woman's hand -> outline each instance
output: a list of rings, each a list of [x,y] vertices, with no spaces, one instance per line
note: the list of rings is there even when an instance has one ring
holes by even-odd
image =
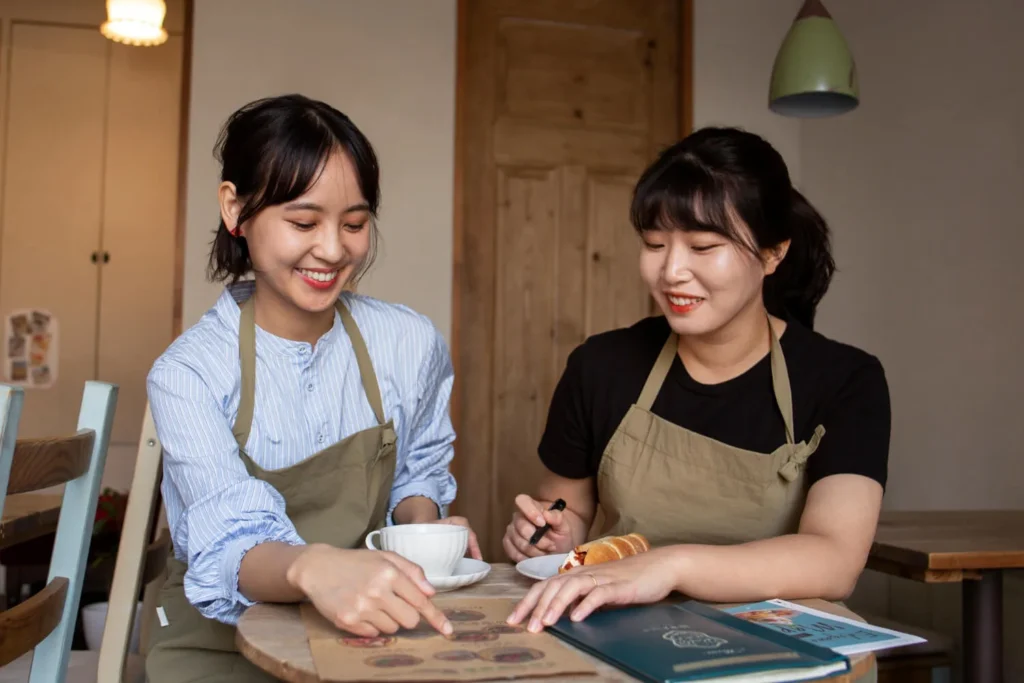
[[[580,566],[568,572],[535,584],[528,593],[517,605],[508,619],[508,624],[518,624],[530,617],[528,631],[537,632],[555,623],[570,605],[582,598],[569,617],[574,621],[581,621],[602,605],[621,605],[654,603],[664,598],[676,587],[677,561],[673,548],[656,549],[627,558],[591,566]]]
[[[338,628],[362,637],[372,637],[384,633],[394,633],[401,628],[413,629],[424,619],[445,636],[453,631],[450,622],[430,599],[435,592],[419,566],[393,553],[382,551],[340,549],[325,545],[309,545],[296,559],[287,570],[287,581],[306,595],[318,611]]]
[[[466,527],[469,531],[468,550],[470,555],[473,559],[482,560],[482,555],[477,536],[470,525],[467,519],[463,517],[453,516],[430,522],[440,524],[447,524]]]
[[[511,561],[518,562],[527,558],[548,554],[568,552],[574,547],[571,524],[563,511],[547,509],[551,507],[551,501],[539,501],[521,493],[515,500],[516,510],[503,538],[503,546]],[[537,529],[549,523],[551,527],[536,545],[530,545],[529,541]]]

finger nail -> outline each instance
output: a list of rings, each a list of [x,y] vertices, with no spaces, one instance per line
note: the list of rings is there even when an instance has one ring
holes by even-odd
[[[535,633],[541,631],[541,625],[539,621],[535,618],[530,621],[528,630]]]
[[[545,625],[551,625],[557,620],[557,616],[553,610],[546,613],[544,620]]]
[[[445,635],[451,635],[453,631],[453,628],[450,622],[445,622],[442,626],[442,633]]]

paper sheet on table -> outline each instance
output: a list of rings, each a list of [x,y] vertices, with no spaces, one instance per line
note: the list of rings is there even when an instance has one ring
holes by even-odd
[[[396,681],[435,681],[440,680],[471,681],[575,675],[597,675],[596,667],[582,655],[549,634],[532,634],[519,627],[511,627],[504,622],[515,604],[514,600],[498,598],[442,598],[434,601],[448,616],[455,630],[453,636],[445,637],[426,624],[388,636],[373,638],[353,638],[338,630],[308,604],[302,604],[302,615],[318,675],[323,681],[341,682],[383,680]]]

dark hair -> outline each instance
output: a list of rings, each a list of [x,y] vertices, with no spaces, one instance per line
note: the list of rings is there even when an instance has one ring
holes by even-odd
[[[656,229],[673,229],[711,231],[745,247],[760,256],[760,250],[773,248],[790,239],[787,254],[774,273],[764,280],[764,303],[770,313],[783,318],[790,317],[808,327],[812,327],[817,306],[828,289],[835,267],[831,252],[829,229],[824,219],[792,184],[786,165],[781,155],[763,138],[737,128],[709,128],[698,130],[662,152],[641,177],[635,189],[630,212],[633,225],[638,232]],[[735,214],[750,228],[752,241],[731,218]]]
[[[245,105],[230,116],[221,131],[215,147],[215,155],[222,167],[221,180],[234,183],[238,197],[244,201],[236,224],[240,226],[266,207],[290,202],[302,195],[317,180],[329,156],[339,148],[348,154],[355,168],[359,185],[373,218],[377,216],[380,199],[378,160],[369,141],[347,116],[325,103],[295,94],[260,99]],[[222,219],[213,240],[208,267],[208,276],[211,280],[236,282],[253,269],[245,237],[231,235]],[[375,224],[371,219],[371,247],[369,255],[352,279],[357,280],[368,268],[374,259],[378,236]]]

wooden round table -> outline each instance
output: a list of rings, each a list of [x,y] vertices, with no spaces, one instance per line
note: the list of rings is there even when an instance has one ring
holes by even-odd
[[[317,674],[298,605],[257,604],[246,611],[238,621],[236,643],[241,653],[250,661],[273,676],[292,683],[323,683]],[[471,597],[517,598],[523,597],[534,582],[522,576],[509,564],[494,564],[488,576],[479,583],[452,593],[441,594]],[[863,677],[871,674],[875,663],[874,654],[851,656],[852,672],[828,679],[834,683],[858,683]],[[598,677],[589,680],[625,683],[636,680],[623,672],[584,653],[597,667]],[[859,618],[855,614],[839,606],[820,600],[798,601],[804,605],[850,618]],[[540,683],[558,683],[558,678],[534,679]],[[584,677],[575,676],[563,680],[579,683]],[[525,682],[533,679],[516,679]]]

